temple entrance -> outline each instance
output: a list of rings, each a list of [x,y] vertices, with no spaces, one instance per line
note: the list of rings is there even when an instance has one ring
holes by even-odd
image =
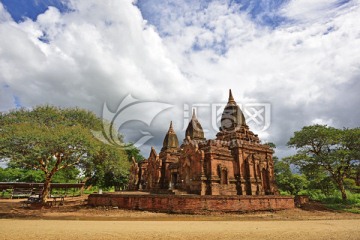
[[[178,185],[177,187],[178,178],[178,174],[176,173],[172,173],[171,182],[171,188],[173,189],[177,189]]]
[[[227,170],[224,168],[222,168],[220,174],[220,183],[224,185],[224,184],[228,184],[227,179]]]
[[[245,172],[246,188],[246,195],[252,195],[251,185],[250,180],[250,168],[249,163],[247,158],[245,161]]]
[[[268,171],[264,168],[262,170],[262,178],[263,186],[265,193],[266,194],[270,194],[270,190],[269,177]]]

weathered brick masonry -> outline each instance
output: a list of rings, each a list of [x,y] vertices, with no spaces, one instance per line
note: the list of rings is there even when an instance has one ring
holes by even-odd
[[[123,209],[140,210],[163,212],[180,213],[218,212],[244,212],[253,211],[274,210],[278,210],[294,208],[294,198],[290,196],[218,196],[182,195],[134,195],[112,194],[91,194],[88,199],[88,204],[91,206],[109,206],[118,207]]]
[[[171,122],[163,142],[163,147],[158,155],[154,147],[152,147],[148,158],[138,164],[134,159],[130,171],[129,186],[128,190],[137,190],[146,191],[153,194],[145,194],[131,195],[117,194],[89,195],[89,204],[95,206],[115,206],[125,209],[135,209],[153,211],[184,213],[193,213],[205,211],[224,212],[239,212],[269,210],[276,210],[294,208],[294,199],[290,197],[280,196],[275,181],[274,170],[273,151],[270,146],[261,142],[258,135],[251,131],[245,120],[245,116],[229,91],[229,98],[221,117],[219,131],[216,135],[216,139],[206,139],[201,125],[194,111],[185,133],[185,138],[181,146]]]
[[[257,134],[251,131],[240,108],[235,101],[230,90],[228,102],[224,109],[220,123],[220,127],[215,139],[206,139],[201,125],[194,112],[185,133],[185,138],[181,146],[171,123],[163,142],[163,146],[159,154],[152,147],[149,157],[140,163],[133,162],[129,182],[129,190],[136,190],[149,191],[153,193],[167,191],[201,195],[236,195],[241,196],[278,195],[278,190],[275,183],[274,172],[273,151],[270,146],[261,142]]]

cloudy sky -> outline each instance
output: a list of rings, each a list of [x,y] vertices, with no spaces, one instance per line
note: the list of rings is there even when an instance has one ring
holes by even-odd
[[[293,133],[306,125],[318,123],[339,127],[360,127],[360,23],[360,0],[260,0],[256,1],[244,0],[103,0],[0,0],[0,111],[46,104],[67,107],[77,106],[91,110],[100,116],[117,112],[126,109],[137,113],[132,121],[118,120],[126,140],[136,142],[145,135],[150,137],[140,149],[147,158],[151,144],[160,150],[164,135],[171,119],[180,140],[184,138],[184,127],[192,107],[197,106],[197,116],[207,131],[206,138],[214,138],[216,132],[212,126],[213,107],[227,101],[228,89],[232,89],[236,101],[243,106],[258,104],[254,111],[266,105],[267,116],[263,115],[263,120],[270,124],[264,132],[261,128],[254,128],[264,142],[271,141],[278,145],[277,154],[281,157],[291,153],[285,145]]]

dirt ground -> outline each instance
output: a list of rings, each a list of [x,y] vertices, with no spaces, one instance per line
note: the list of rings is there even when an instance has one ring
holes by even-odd
[[[10,200],[0,199],[0,239],[75,239],[79,240],[88,239],[189,239],[285,239],[360,239],[360,214],[355,214],[332,211],[327,209],[318,203],[312,203],[301,209],[296,209],[273,212],[263,212],[240,214],[224,214],[216,213],[197,215],[172,214],[123,210],[115,208],[93,208],[86,206],[86,196],[66,198],[63,206],[39,209],[23,208],[19,199]]]

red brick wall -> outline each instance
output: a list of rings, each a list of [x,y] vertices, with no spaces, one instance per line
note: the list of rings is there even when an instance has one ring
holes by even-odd
[[[162,195],[133,195],[111,194],[91,194],[88,198],[88,204],[91,206],[116,206],[123,209],[154,211],[164,212],[187,213],[192,213],[208,211],[219,212],[243,212],[252,211],[273,210],[277,210],[294,208],[294,198],[290,196],[196,196]]]

